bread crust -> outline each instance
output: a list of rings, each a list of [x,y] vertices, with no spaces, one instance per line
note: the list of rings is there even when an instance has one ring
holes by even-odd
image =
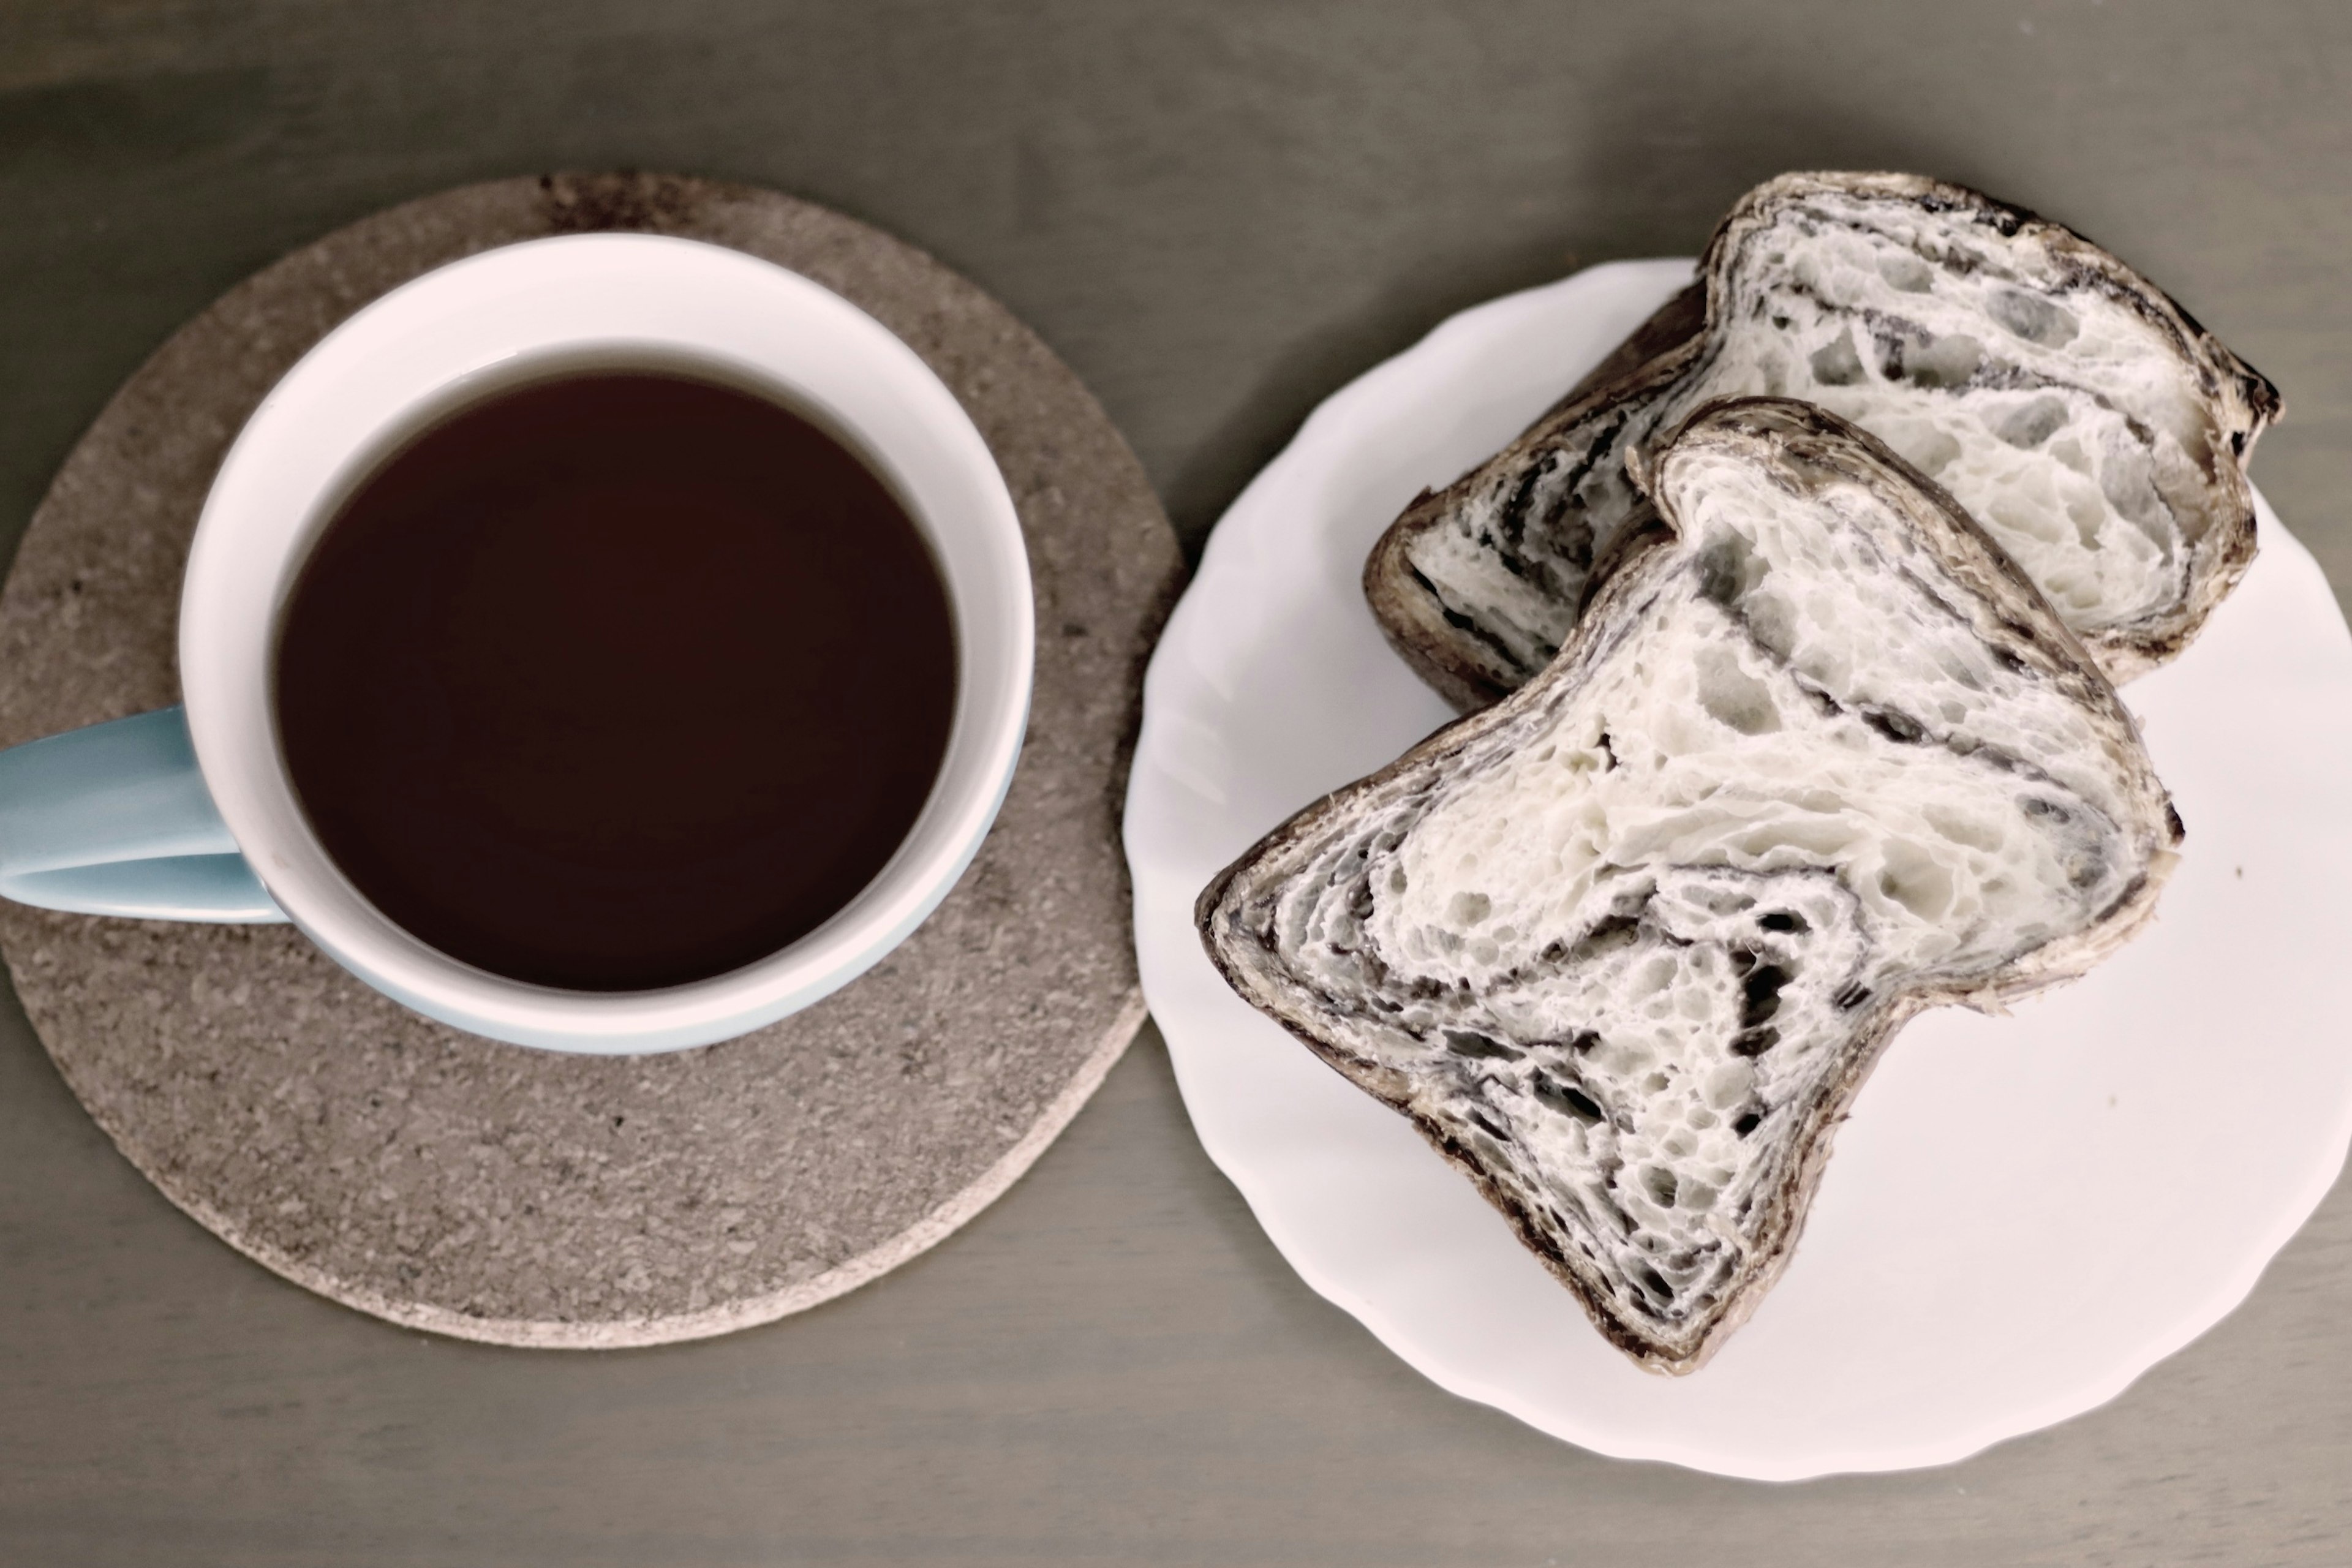
[[[1795,173],[1780,176],[1749,191],[1717,226],[1700,260],[1700,280],[1675,297],[1506,448],[1439,492],[1423,491],[1382,533],[1368,557],[1362,578],[1365,595],[1385,637],[1410,667],[1460,711],[1470,711],[1497,700],[1523,679],[1514,659],[1468,616],[1449,609],[1411,559],[1416,543],[1497,479],[1542,458],[1565,432],[1668,394],[1724,330],[1731,272],[1745,241],[1786,205],[1825,195],[1906,202],[1933,214],[1960,214],[2006,237],[2023,237],[2045,247],[2067,282],[2119,301],[2153,328],[2189,368],[2213,413],[2214,435],[2226,447],[2202,455],[2218,501],[2209,528],[2189,543],[2185,596],[2159,612],[2091,632],[2085,645],[2111,680],[2122,684],[2177,657],[2242,578],[2256,549],[2252,493],[2244,470],[2260,433],[2284,415],[2279,391],[2165,294],[2116,258],[2066,227],[1967,187],[1913,174],[1890,173]]]
[[[1276,892],[1314,847],[1412,792],[1436,792],[1468,750],[1516,727],[1529,730],[1583,689],[1686,563],[1680,521],[1659,493],[1656,524],[1632,532],[1558,656],[1537,679],[1487,708],[1444,726],[1381,771],[1323,797],[1263,837],[1202,889],[1193,910],[1206,952],[1226,982],[1360,1089],[1409,1117],[1428,1142],[1475,1183],[1612,1344],[1646,1369],[1675,1375],[1698,1369],[1749,1314],[1789,1263],[1830,1153],[1835,1131],[1900,1026],[1926,1007],[1957,1004],[1984,1011],[2084,973],[2151,920],[2183,829],[2113,686],[2030,580],[1959,506],[1877,439],[1810,404],[1752,397],[1708,404],[1656,447],[1660,462],[1715,447],[1766,462],[1789,488],[1861,482],[1895,507],[1950,576],[1992,607],[2006,655],[2027,661],[2090,714],[2112,744],[2144,855],[2144,869],[2085,926],[2011,955],[1992,971],[1942,983],[1919,978],[1871,999],[1840,1050],[1838,1065],[1804,1106],[1787,1176],[1767,1191],[1763,1216],[1719,1306],[1680,1335],[1662,1335],[1627,1319],[1591,1262],[1572,1253],[1448,1128],[1415,1107],[1413,1079],[1350,1045],[1336,1012],[1318,1010],[1316,993],[1288,974],[1266,921]],[[1654,461],[1634,474],[1648,489]]]

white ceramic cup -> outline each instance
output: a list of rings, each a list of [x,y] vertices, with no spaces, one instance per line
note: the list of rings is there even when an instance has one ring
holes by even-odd
[[[818,1000],[874,964],[933,910],[968,866],[1003,801],[1025,726],[1033,668],[1033,603],[1025,551],[1012,500],[985,444],[953,396],[904,342],[843,299],[798,274],[731,250],[673,237],[604,235],[553,238],[501,248],[436,269],[375,301],[321,341],[267,396],[227,454],[200,519],[184,583],[179,649],[185,710],[129,719],[0,752],[0,895],[59,908],[197,921],[289,919],[360,979],[429,1016],[493,1038],[562,1050],[619,1053],[682,1048],[742,1034]],[[279,618],[310,548],[357,483],[435,418],[508,387],[573,368],[669,367],[769,395],[824,425],[862,455],[904,504],[933,550],[953,613],[959,684],[946,752],[931,793],[902,845],[866,888],[817,929],[771,956],[716,978],[639,993],[581,993],[510,980],[439,952],[382,914],[338,868],[311,831],[288,774],[272,704]]]

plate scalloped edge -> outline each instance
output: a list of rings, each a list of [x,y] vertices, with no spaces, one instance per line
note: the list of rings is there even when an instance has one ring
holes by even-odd
[[[1713,1363],[1687,1379],[1656,1379],[1622,1362],[1468,1184],[1430,1153],[1406,1122],[1354,1089],[1223,986],[1192,931],[1192,900],[1213,871],[1306,802],[1383,763],[1451,715],[1385,647],[1356,587],[1364,551],[1402,504],[1496,449],[1692,275],[1687,260],[1615,263],[1467,310],[1328,398],[1227,510],[1153,658],[1125,817],[1143,984],[1201,1141],[1300,1277],[1438,1384],[1597,1452],[1771,1481],[1944,1464],[2104,1404],[2234,1309],[2333,1185],[2352,1140],[2352,1059],[2328,1042],[2352,1036],[2352,1008],[2315,983],[2348,932],[2318,896],[2352,877],[2352,828],[2329,821],[2327,785],[2352,773],[2352,642],[2319,567],[2257,499],[2263,554],[2187,656],[2125,690],[2191,827],[2187,855],[2154,930],[2093,976],[1997,1019],[1946,1011],[1915,1021],[1861,1096],[1787,1277]],[[2215,1107],[2197,1051],[2225,1030],[2234,1050],[2287,1079],[2267,1097],[2234,1084]],[[2032,1180],[2002,1172],[2018,1162],[2086,1195],[2084,1243],[2053,1242]],[[2065,1290],[2123,1321],[2048,1340],[2021,1298]],[[2284,992],[2217,997],[2202,973],[2284,978]],[[2214,1221],[2181,1246],[2154,1213]]]

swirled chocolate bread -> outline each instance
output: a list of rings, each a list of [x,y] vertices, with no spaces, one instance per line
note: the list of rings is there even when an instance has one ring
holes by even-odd
[[[2156,289],[2114,258],[2065,228],[1962,188],[1905,174],[1797,174],[1761,184],[1733,207],[1706,248],[1700,279],[1511,446],[1440,493],[1423,495],[1384,533],[1366,564],[1365,591],[1388,637],[1422,676],[1465,711],[1518,686],[1547,662],[1572,625],[1594,566],[1638,509],[1624,461],[1707,401],[1738,395],[1779,395],[1811,400],[1870,430],[1948,491],[2023,567],[2113,681],[2128,679],[2178,653],[2242,574],[2255,549],[2251,492],[2242,469],[2258,434],[2282,409],[2276,390]]]
[[[1712,405],[1656,449],[1650,485],[1663,522],[1628,547],[1554,660],[1530,683],[1277,827],[1204,890],[1195,911],[1208,952],[1232,985],[1359,1086],[1403,1113],[1488,1196],[1615,1344],[1654,1370],[1696,1368],[1747,1315],[1788,1260],[1839,1121],[1891,1035],[1918,1009],[1948,1002],[1985,1007],[2083,972],[2149,918],[2181,830],[2125,708],[2042,597],[1961,512],[1880,442],[1809,404],[1751,398]]]

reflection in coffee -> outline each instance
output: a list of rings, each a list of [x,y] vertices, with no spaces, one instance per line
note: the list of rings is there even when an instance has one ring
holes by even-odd
[[[950,610],[928,546],[891,491],[833,436],[781,405],[740,391],[667,374],[605,371],[525,386],[468,406],[413,440],[363,482],[326,529],[301,573],[283,617],[276,682],[282,746],[302,806],[329,855],[383,914],[441,952],[506,977],[587,992],[649,989],[715,976],[780,950],[840,910],[884,867],[922,808],[944,754],[958,679]]]

